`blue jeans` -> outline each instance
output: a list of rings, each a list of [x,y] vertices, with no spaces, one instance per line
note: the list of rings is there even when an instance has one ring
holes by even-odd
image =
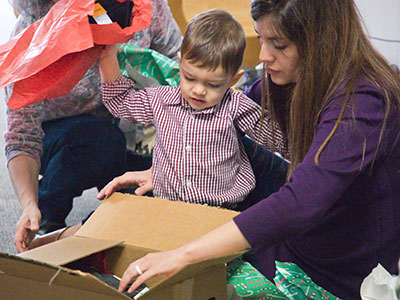
[[[39,208],[42,214],[42,218],[54,221],[62,224],[72,208],[73,198],[81,195],[84,190],[94,187],[101,188],[116,176],[120,175],[125,171],[126,157],[126,140],[120,129],[109,121],[97,118],[90,115],[80,115],[46,122],[42,124],[45,135],[43,141],[43,153],[41,157],[41,168],[40,173],[42,177],[39,182]]]

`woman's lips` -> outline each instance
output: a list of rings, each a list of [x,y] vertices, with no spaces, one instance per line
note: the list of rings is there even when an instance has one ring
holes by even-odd
[[[278,71],[271,69],[268,68],[267,71],[268,74],[272,75],[278,73]]]

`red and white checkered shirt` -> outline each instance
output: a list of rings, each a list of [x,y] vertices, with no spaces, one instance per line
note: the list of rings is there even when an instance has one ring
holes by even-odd
[[[162,86],[135,91],[133,81],[121,75],[115,82],[103,84],[103,101],[105,105],[114,116],[120,118],[147,124],[152,123],[156,129],[156,138],[153,153],[153,192],[156,197],[217,206],[232,207],[238,202],[242,201],[255,186],[255,178],[251,166],[240,139],[241,134],[246,134],[260,144],[267,145],[271,142],[271,125],[266,117],[261,123],[261,107],[241,93],[234,93],[229,89],[220,103],[213,107],[199,111],[192,109],[183,97],[179,87]]]

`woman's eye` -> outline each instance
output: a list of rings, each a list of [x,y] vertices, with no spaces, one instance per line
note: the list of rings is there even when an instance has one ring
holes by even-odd
[[[285,50],[287,47],[287,45],[275,45],[274,48],[278,50]]]

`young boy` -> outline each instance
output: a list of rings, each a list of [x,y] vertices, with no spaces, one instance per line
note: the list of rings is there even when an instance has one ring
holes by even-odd
[[[244,133],[260,144],[266,144],[270,131],[266,121],[261,121],[262,108],[241,93],[234,93],[230,88],[241,76],[240,68],[245,47],[245,36],[241,25],[228,13],[221,10],[213,9],[195,16],[189,24],[185,33],[179,57],[181,79],[179,87],[162,86],[136,91],[134,82],[120,74],[116,53],[116,46],[108,46],[100,59],[100,68],[102,79],[103,103],[115,117],[148,124],[153,123],[156,129],[156,138],[153,154],[153,192],[154,196],[172,200],[180,200],[195,203],[206,203],[210,205],[234,208],[238,202],[242,201],[255,186],[255,178],[240,139]]]

